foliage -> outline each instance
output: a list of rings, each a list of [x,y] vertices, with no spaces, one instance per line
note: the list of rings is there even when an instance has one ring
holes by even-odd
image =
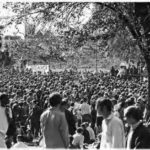
[[[30,31],[33,31],[29,34],[34,37],[34,31],[36,31],[37,23],[46,28],[40,29],[44,35],[49,30],[49,35],[51,39],[51,33],[53,33],[57,42],[60,39],[61,44],[55,48],[53,46],[51,47],[54,51],[58,49],[68,51],[76,51],[90,41],[92,41],[93,45],[99,40],[101,40],[103,44],[100,50],[103,51],[108,51],[109,56],[112,56],[115,52],[117,57],[127,60],[128,57],[133,59],[140,55],[139,50],[143,46],[145,49],[143,37],[137,38],[137,34],[140,35],[143,33],[142,27],[140,21],[141,21],[140,17],[137,17],[135,3],[60,3],[62,2],[56,3],[41,2],[37,3],[7,3],[5,6],[9,7],[10,6],[12,10],[18,14],[15,20],[19,20],[24,18],[30,21],[32,17],[33,19],[32,29],[30,23],[28,29],[31,28]],[[84,9],[88,9],[92,14],[86,23],[82,23],[81,18],[84,18]],[[106,48],[107,44],[110,47]],[[142,40],[142,43],[138,42]],[[138,44],[139,48],[136,48]]]
[[[139,47],[137,46],[137,42],[133,39],[130,33],[125,30],[122,30],[118,32],[117,33],[114,38],[109,39],[107,43],[108,43],[109,49],[109,57],[113,57],[120,58],[120,59],[128,62],[128,61],[133,60],[137,62],[137,60],[138,62],[141,55],[141,53]]]
[[[26,20],[30,21],[31,16],[33,18],[31,22],[35,22],[35,25],[40,24],[44,29],[42,33],[46,33],[48,30],[52,32],[66,47],[65,48],[59,45],[56,46],[56,50],[60,49],[63,50],[76,51],[91,40],[93,43],[92,47],[97,41],[101,40],[101,46],[100,51],[107,51],[110,56],[116,54],[113,52],[117,52],[116,55],[119,54],[118,56],[127,59],[131,54],[131,58],[138,56],[143,56],[147,66],[148,74],[150,74],[150,3],[61,3],[63,2],[56,3],[40,2],[38,3],[8,3],[11,7],[18,15],[11,20],[8,24],[15,20],[19,20],[25,17],[25,21]],[[86,18],[85,9],[91,10],[91,14],[86,22],[82,23],[83,22],[82,18]],[[148,95],[149,109],[150,107],[150,76],[148,76],[149,80],[148,79],[149,84],[148,85],[149,91]],[[94,53],[96,48],[91,48]],[[36,14],[34,18],[32,14]],[[105,46],[109,43],[109,47]]]

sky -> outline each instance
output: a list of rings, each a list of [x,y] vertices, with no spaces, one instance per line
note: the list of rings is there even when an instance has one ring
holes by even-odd
[[[4,36],[8,35],[15,36],[20,36],[23,40],[24,38],[25,30],[24,23],[23,23],[19,25],[17,25],[18,30],[17,28],[16,30],[15,24],[16,25],[14,22],[13,24],[6,27],[3,31]],[[0,3],[0,24],[2,25],[6,24],[7,20],[6,19],[2,19],[2,18],[11,17],[16,14],[11,11],[12,10],[5,9],[2,7],[3,3]],[[19,30],[19,34],[18,32]]]
[[[4,3],[0,2],[0,17],[2,17],[11,16],[15,14],[13,13],[9,10],[3,8],[3,4]]]

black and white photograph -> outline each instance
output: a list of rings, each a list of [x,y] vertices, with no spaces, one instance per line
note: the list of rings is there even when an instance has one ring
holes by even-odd
[[[95,150],[116,149],[150,149],[150,1],[145,2],[123,1],[58,1],[23,1],[1,1],[0,4],[0,149],[32,148],[61,149],[91,149]]]

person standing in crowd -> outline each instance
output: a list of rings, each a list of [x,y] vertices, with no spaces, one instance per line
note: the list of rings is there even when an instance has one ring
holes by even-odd
[[[136,106],[130,106],[125,109],[125,118],[130,127],[130,129],[127,135],[127,149],[149,149],[150,147],[150,132],[147,127],[144,126],[141,120],[142,119],[142,115],[140,109]]]
[[[81,125],[83,129],[84,143],[89,144],[90,144],[90,135],[87,129],[86,123],[84,123],[86,122],[82,123],[82,125]]]
[[[110,99],[114,106],[115,112],[124,123],[124,109],[129,106],[133,105],[137,105],[142,113],[145,110],[143,118],[144,122],[144,125],[149,126],[150,116],[149,110],[145,104],[147,100],[146,98],[148,95],[148,84],[147,80],[142,81],[136,79],[134,76],[130,79],[126,79],[119,78],[115,76],[111,76],[109,72],[103,72],[94,74],[90,71],[84,73],[84,79],[80,72],[76,71],[57,71],[59,72],[52,71],[48,74],[34,73],[30,70],[31,71],[19,72],[15,71],[11,73],[9,68],[0,71],[0,92],[5,92],[9,96],[10,104],[9,108],[12,108],[13,120],[14,122],[9,123],[9,127],[7,131],[6,144],[8,149],[9,143],[12,143],[12,137],[15,144],[18,132],[25,137],[29,137],[25,140],[32,143],[32,136],[31,138],[27,131],[28,129],[37,135],[33,137],[33,143],[36,137],[39,138],[40,134],[41,133],[39,129],[40,125],[40,114],[49,107],[49,94],[55,91],[59,91],[67,101],[68,104],[72,103],[70,108],[70,112],[75,116],[76,126],[81,127],[82,122],[90,122],[93,130],[95,126],[96,136],[101,135],[102,120],[106,125],[108,120],[108,125],[103,128],[108,127],[107,131],[112,131],[110,127],[118,126],[118,120],[116,126],[112,123],[109,124],[109,119],[111,123],[113,117],[104,118],[102,114],[97,114],[97,110],[95,110],[95,106],[97,98],[105,98]],[[72,117],[69,117],[62,110],[68,109],[65,104],[62,105],[63,109],[58,109],[62,114],[66,115],[66,119],[70,124],[68,125],[69,131],[72,135],[72,126],[71,128],[72,121],[70,121]],[[88,138],[88,133],[84,129],[84,134]],[[109,140],[114,138],[106,134]],[[80,100],[82,100],[82,112],[81,109]],[[56,107],[50,108],[50,112]],[[125,123],[123,127],[128,128]],[[13,123],[15,125],[13,129],[12,127]],[[96,141],[91,144],[94,144],[98,141]],[[44,119],[47,120],[46,117],[45,115]],[[116,142],[118,138],[115,138]],[[30,115],[31,117],[27,119]],[[76,80],[74,83],[74,79]],[[15,131],[14,129],[18,129]]]
[[[32,120],[30,121],[31,123],[31,128],[32,134],[35,136],[33,137],[38,137],[38,134],[40,130],[40,117],[42,113],[41,109],[40,108],[37,103],[37,101],[33,101],[33,106],[31,114],[29,116],[28,120]]]
[[[85,123],[86,128],[89,133],[90,137],[90,143],[93,143],[95,140],[95,135],[94,131],[90,126],[88,122]]]
[[[97,118],[96,117],[97,113],[95,107],[95,103],[92,103],[91,106],[91,126],[94,131],[95,129],[96,120]]]
[[[6,148],[5,139],[6,135],[9,125],[9,119],[13,118],[12,117],[12,115],[10,109],[8,109],[6,108],[9,103],[8,95],[4,94],[1,94],[0,97],[0,148]]]
[[[82,103],[81,106],[80,110],[81,109],[82,118],[82,122],[90,122],[91,120],[91,108],[89,104],[88,105],[87,100],[88,99],[84,98],[81,103]]]
[[[117,117],[112,113],[113,108],[112,105],[111,101],[108,99],[98,99],[97,104],[97,112],[102,115],[104,119],[102,123],[102,132],[101,143],[100,147],[101,149],[108,148],[124,148],[125,146],[125,138],[123,122]]]
[[[73,114],[67,109],[67,101],[64,99],[61,104],[61,111],[65,113],[65,115],[68,125],[69,130],[69,134],[72,135],[74,134],[76,129],[75,118]]]
[[[67,122],[64,113],[60,111],[60,107],[62,100],[62,98],[60,94],[58,93],[52,93],[50,96],[49,100],[50,104],[51,107],[44,112],[43,113],[40,120],[42,133],[45,140],[46,149],[47,148],[67,148],[69,145],[69,134]]]

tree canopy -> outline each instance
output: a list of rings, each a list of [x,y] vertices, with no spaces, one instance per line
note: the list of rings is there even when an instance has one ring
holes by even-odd
[[[44,42],[46,36],[47,42],[54,51],[59,49],[64,50],[75,50],[75,53],[81,47],[87,43],[92,41],[93,44],[100,40],[103,41],[100,43],[103,43],[100,50],[103,51],[107,50],[109,55],[112,56],[116,51],[116,56],[127,60],[127,58],[135,56],[137,48],[137,44],[133,38],[132,35],[126,27],[127,26],[124,22],[124,19],[119,19],[125,16],[131,23],[135,19],[133,15],[134,9],[134,3],[60,3],[62,2],[56,3],[45,2],[33,3],[19,3],[21,2],[11,3],[9,2],[4,5],[5,8],[10,9],[16,14],[10,21],[8,24],[12,23],[14,21],[18,23],[22,21],[26,23],[26,37],[35,38],[39,31],[43,34],[42,38]],[[126,41],[126,36],[123,35],[127,35],[131,40]],[[51,39],[52,35],[56,36],[55,37],[55,41]],[[109,46],[106,50],[107,44]]]
[[[39,30],[41,31],[43,35],[49,31],[49,35],[54,34],[56,41],[60,40],[62,44],[56,46],[56,50],[60,49],[63,50],[73,50],[76,52],[80,48],[88,43],[92,42],[93,46],[97,41],[101,40],[101,48],[98,49],[101,51],[107,51],[110,56],[114,55],[118,55],[118,57],[123,57],[125,60],[131,56],[131,58],[141,56],[143,56],[147,66],[148,74],[150,74],[150,12],[150,3],[85,3],[73,2],[75,3],[59,2],[49,2],[27,3],[20,3],[6,3],[5,8],[10,8],[17,14],[7,22],[7,25],[11,24],[14,21],[18,23],[21,21],[32,24],[36,27],[34,33],[30,33],[33,35]],[[150,101],[150,75],[149,77],[149,99]],[[65,45],[62,49],[60,48]]]
[[[102,52],[102,56],[106,51],[108,56],[114,56],[120,57],[124,59],[141,57],[142,56],[146,62],[148,74],[150,74],[150,3],[111,3],[107,2],[103,3],[72,2],[54,2],[22,3],[18,2],[14,3],[11,2],[3,4],[6,9],[10,9],[16,14],[8,20],[5,26],[9,25],[13,22],[19,23],[24,22],[25,24],[33,27],[28,34],[24,35],[32,38],[31,42],[35,37],[36,34],[40,31],[42,35],[46,35],[48,39],[46,42],[50,44],[49,49],[60,54],[61,52],[72,51],[77,52],[79,57],[83,53],[79,53],[79,49],[86,45],[94,51],[95,51],[94,45],[98,45],[96,49]],[[150,101],[150,76],[148,76],[149,80],[149,103]],[[98,41],[101,41],[99,46]],[[87,45],[90,43],[92,45]]]

